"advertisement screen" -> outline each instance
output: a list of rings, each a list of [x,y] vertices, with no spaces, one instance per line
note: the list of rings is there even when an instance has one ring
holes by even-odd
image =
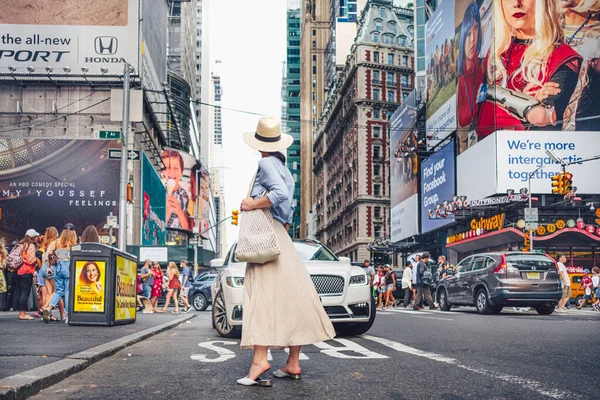
[[[115,299],[115,321],[132,319],[136,317],[137,268],[136,267],[136,262],[117,255],[116,258],[116,276]]]
[[[80,312],[103,313],[105,309],[105,302],[106,262],[102,261],[85,261],[77,260],[75,267],[75,284],[74,307],[74,312]]]
[[[391,153],[390,168],[391,190],[391,240],[395,242],[414,235],[418,233],[418,212],[417,208],[418,176],[419,167],[417,150],[418,144],[418,131],[416,126],[417,116],[416,91],[413,91],[395,112],[390,119],[390,135]]]
[[[162,181],[166,188],[166,212],[167,228],[184,230],[189,231],[193,230],[195,216],[198,209],[202,213],[201,203],[196,203],[202,199],[200,195],[203,189],[197,185],[196,178],[201,181],[200,165],[192,155],[178,150],[171,149],[167,149],[160,155],[166,168],[162,172]]]
[[[119,173],[120,160],[112,160],[108,158],[108,149],[120,146],[116,141],[91,140],[23,139],[0,139],[0,206],[2,213],[0,220],[0,236],[10,239],[22,238],[26,230],[33,228],[42,233],[47,227],[54,226],[60,231],[67,222],[76,225],[77,234],[81,234],[86,226],[92,225],[96,226],[104,243],[108,243],[108,230],[104,228],[108,214],[118,215]]]
[[[452,223],[455,221],[453,215],[437,218],[430,218],[429,214],[429,210],[435,210],[436,205],[443,205],[443,201],[452,201],[452,197],[455,193],[455,147],[454,140],[431,156],[421,164],[421,232],[425,233]]]
[[[166,241],[166,222],[165,218],[166,210],[166,189],[157,173],[144,153],[142,164],[142,211],[142,246],[151,246],[164,245]]]
[[[600,101],[600,21],[596,18],[600,8],[600,0],[586,0],[560,1],[544,0],[532,2],[528,12],[533,18],[522,18],[509,2],[499,1],[481,1],[473,3],[472,10],[463,11],[464,28],[472,27],[471,34],[466,34],[464,42],[464,59],[469,60],[469,48],[473,54],[483,40],[477,64],[468,66],[473,73],[459,78],[459,125],[463,126],[461,152],[499,130],[524,131],[539,131],[540,137],[547,131],[598,131],[600,127],[598,108]],[[488,17],[493,21],[493,40],[490,46],[486,46],[485,40],[489,35],[490,28],[485,22]],[[477,20],[481,21],[482,32],[477,27]],[[535,20],[544,20],[539,25]]]
[[[426,125],[428,134],[433,136],[434,140],[441,140],[450,135],[456,128],[456,98],[457,58],[456,35],[454,21],[455,4],[454,0],[444,0],[438,7],[426,24],[426,62],[427,84]]]
[[[210,175],[205,171],[201,173],[201,197],[200,232],[204,238],[208,238],[210,233],[208,229],[210,225]]]
[[[9,66],[16,68],[16,73],[29,73],[26,68],[35,67],[38,73],[45,73],[45,67],[52,67],[55,74],[64,74],[63,67],[70,67],[73,73],[79,73],[82,67],[88,68],[90,74],[101,74],[101,67],[108,68],[107,75],[122,75],[124,62],[129,62],[138,72],[139,34],[139,0],[21,0],[17,2],[13,0],[0,0],[2,35],[0,39],[0,71],[7,72]]]

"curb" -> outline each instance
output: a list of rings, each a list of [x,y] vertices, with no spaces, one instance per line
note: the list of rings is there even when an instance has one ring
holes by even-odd
[[[73,354],[61,360],[26,371],[0,380],[0,400],[18,400],[27,398],[36,394],[42,390],[53,385],[103,359],[111,356],[123,349],[160,333],[173,328],[195,317],[195,315],[191,314],[133,334],[112,341],[78,353]]]

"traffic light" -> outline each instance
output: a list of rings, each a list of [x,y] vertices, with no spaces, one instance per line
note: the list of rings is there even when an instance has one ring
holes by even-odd
[[[232,213],[232,217],[231,224],[234,225],[238,226],[239,210],[233,210]]]
[[[551,177],[552,183],[551,182],[552,188],[552,194],[562,194],[562,177],[563,173],[562,172],[557,175]]]
[[[562,183],[563,192],[560,194],[569,194],[573,188],[573,182],[572,180],[573,176],[572,174],[568,172],[564,172],[562,175],[562,179],[563,185]]]

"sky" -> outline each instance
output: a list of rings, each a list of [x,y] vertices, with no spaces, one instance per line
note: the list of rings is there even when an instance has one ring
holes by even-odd
[[[222,107],[281,117],[281,93],[282,63],[286,57],[286,0],[210,0],[209,11],[209,48],[212,70],[220,73],[223,92]],[[246,197],[251,180],[256,170],[260,154],[246,145],[242,137],[244,132],[254,132],[260,116],[223,109],[222,113],[225,184],[225,216],[231,215],[231,211],[239,208],[242,199]],[[225,224],[227,235],[228,246],[237,240],[239,228],[227,221]]]

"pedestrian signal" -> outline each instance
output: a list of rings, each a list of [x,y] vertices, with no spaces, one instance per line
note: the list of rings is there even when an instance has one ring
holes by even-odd
[[[232,211],[231,224],[234,225],[238,226],[239,211],[240,210],[234,210]]]

